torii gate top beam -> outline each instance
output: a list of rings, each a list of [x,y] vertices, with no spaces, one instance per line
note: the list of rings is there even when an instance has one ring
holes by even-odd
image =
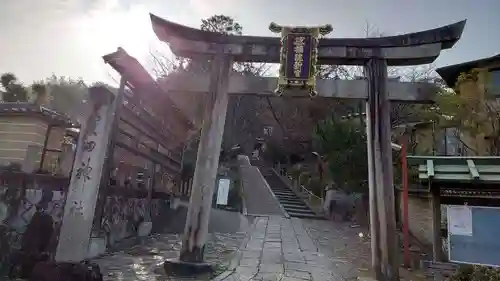
[[[461,36],[466,22],[466,20],[434,29],[401,35],[375,38],[334,38],[320,39],[318,49],[318,64],[325,65],[362,65],[375,54],[375,50],[380,50],[382,57],[386,60],[388,65],[396,66],[415,65],[431,63],[438,57],[441,50],[451,48]],[[234,61],[280,63],[280,38],[276,37],[242,36],[225,35],[219,33],[204,31],[171,22],[151,14],[152,27],[158,38],[162,41],[169,44],[173,53],[177,55],[190,58],[215,53],[214,45],[219,44],[225,45],[225,52],[234,57]]]

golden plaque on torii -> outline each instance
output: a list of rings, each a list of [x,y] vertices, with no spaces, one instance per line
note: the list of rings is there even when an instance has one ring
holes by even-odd
[[[277,89],[274,91],[278,95],[282,95],[285,90],[293,88],[307,90],[310,96],[313,97],[317,95],[316,88],[316,83],[318,50],[319,36],[329,34],[333,29],[331,25],[327,25],[316,27],[290,27],[280,26],[275,23],[271,23],[269,27],[272,32],[281,33],[280,66]]]

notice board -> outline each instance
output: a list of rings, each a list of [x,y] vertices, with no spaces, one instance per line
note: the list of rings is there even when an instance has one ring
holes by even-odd
[[[447,209],[448,227],[448,249],[449,260],[452,262],[485,265],[500,267],[500,208],[488,207],[449,205]]]

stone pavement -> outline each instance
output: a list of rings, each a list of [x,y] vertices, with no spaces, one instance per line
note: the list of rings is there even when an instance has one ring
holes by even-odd
[[[352,223],[346,222],[339,222],[312,220],[302,220],[303,224],[311,237],[318,247],[320,252],[331,257],[335,261],[335,272],[346,280],[355,280],[358,276],[363,277],[370,276],[369,271],[371,264],[371,250],[370,239],[367,238],[368,230],[358,227],[352,227]],[[400,279],[409,281],[426,280],[426,279],[419,270],[408,270],[400,267]],[[359,237],[360,232],[364,234],[364,238]],[[402,251],[399,258],[403,257]]]
[[[323,221],[317,220],[302,220],[303,224],[310,236],[318,247],[320,252],[331,257],[331,261],[335,261],[334,265],[338,274],[347,280],[352,280],[356,279],[360,271],[364,271],[370,269],[371,265],[371,248],[370,241],[367,237],[367,230],[359,227],[352,227],[352,222]],[[365,238],[360,238],[359,233],[362,232]]]
[[[259,281],[302,281],[306,280],[319,281],[340,281],[345,279],[337,273],[336,265],[339,261],[319,251],[316,245],[309,235],[304,227],[303,220],[295,218],[289,219],[278,216],[256,218],[253,230],[241,247],[237,257],[233,259],[234,271],[223,274],[216,279],[220,281],[248,281],[252,280]]]
[[[231,234],[211,233],[206,248],[206,261],[218,265],[217,270],[222,273],[212,281],[353,281],[370,267],[370,240],[358,237],[363,228],[352,228],[351,223],[293,218],[289,219],[281,216],[257,216],[248,234],[241,232]],[[141,245],[94,260],[100,265],[106,280],[173,280],[177,281],[192,280],[207,280],[199,277],[187,278],[175,278],[165,276],[162,265],[166,259],[178,257],[181,244],[179,236],[174,234],[163,234],[150,237]],[[420,280],[412,277],[408,278],[403,276],[402,280]]]
[[[149,237],[141,244],[122,251],[118,251],[91,261],[99,264],[105,281],[126,281],[149,280],[147,281],[173,280],[180,281],[185,279],[166,277],[163,268],[163,263],[166,259],[177,258],[181,247],[181,240],[179,235],[173,234],[160,234]],[[206,245],[205,256],[207,262],[218,264],[224,269],[226,262],[231,259],[233,252],[237,250],[239,246],[244,239],[247,233],[238,233],[227,234],[217,233],[209,234],[209,239]],[[191,280],[199,280],[197,279],[188,279]]]

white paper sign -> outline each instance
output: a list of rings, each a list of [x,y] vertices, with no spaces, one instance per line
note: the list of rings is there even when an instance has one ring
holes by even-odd
[[[219,205],[227,205],[228,201],[228,196],[230,185],[230,180],[228,179],[220,179],[219,182],[218,190],[217,195],[217,199],[216,204]]]
[[[472,217],[472,213],[471,209],[467,206],[448,206],[447,212],[448,224],[448,229],[450,234],[455,235],[473,236]]]

